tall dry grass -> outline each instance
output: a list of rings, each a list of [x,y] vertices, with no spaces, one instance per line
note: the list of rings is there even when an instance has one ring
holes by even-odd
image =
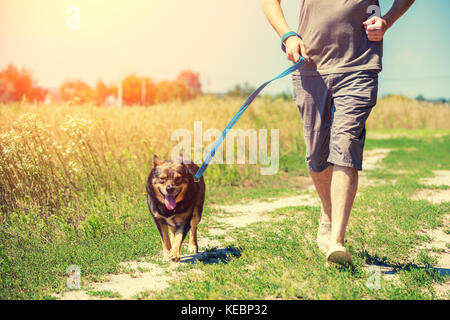
[[[367,122],[368,129],[429,129],[438,130],[443,129],[448,130],[450,127],[450,106],[448,103],[444,104],[435,104],[423,101],[414,100],[403,96],[396,95],[392,95],[378,100],[377,104],[374,108]]]
[[[211,96],[204,96],[185,103],[175,102],[150,107],[102,108],[86,105],[76,106],[0,105],[0,199],[1,211],[37,207],[43,214],[60,210],[65,207],[78,204],[87,193],[91,197],[98,193],[119,192],[142,193],[154,152],[163,158],[169,158],[171,150],[178,142],[170,140],[173,130],[184,128],[190,132],[193,140],[193,121],[202,121],[203,132],[211,127],[222,130],[243,102],[241,98],[218,98]],[[450,129],[450,108],[447,104],[438,106],[401,97],[387,97],[379,101],[368,121],[368,127],[374,129],[415,129],[419,128]],[[237,124],[235,128],[280,129],[280,155],[301,153],[303,149],[301,123],[298,110],[292,101],[278,100],[263,97],[256,100]],[[258,169],[238,170],[236,166],[211,165],[205,175],[208,182],[211,186],[230,183],[238,183],[244,179],[257,177]]]
[[[181,127],[190,131],[193,143],[193,121],[202,121],[203,132],[210,128],[223,129],[243,101],[236,98],[226,98],[220,99],[210,96],[205,96],[185,103],[176,102],[149,107],[101,108],[89,105],[74,106],[12,105],[0,105],[0,203],[4,211],[32,206],[41,208],[42,212],[57,210],[71,203],[79,201],[80,195],[87,190],[91,193],[115,191],[132,192],[142,192],[151,166],[151,160],[154,153],[163,158],[170,159],[170,152],[178,142],[170,140],[172,132]],[[252,107],[235,127],[242,128],[291,128],[291,130],[280,130],[281,149],[289,151],[293,136],[300,133],[300,121],[296,112],[290,102],[281,101],[274,103],[267,99],[261,99],[256,101]],[[234,169],[228,170],[223,166],[211,166],[207,171],[219,173],[210,175],[212,184],[225,183],[224,177],[231,179],[244,179]]]

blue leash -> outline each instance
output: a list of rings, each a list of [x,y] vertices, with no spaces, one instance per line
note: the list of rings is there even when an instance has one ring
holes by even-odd
[[[227,125],[220,136],[216,141],[210,152],[197,172],[194,177],[194,181],[198,181],[202,176],[216,152],[216,151],[221,144],[225,138],[228,132],[235,124],[260,92],[270,83],[274,81],[284,77],[290,74],[294,71],[301,67],[305,60],[302,56],[299,61],[291,66],[279,75],[271,80],[268,81],[259,86],[247,99]]]

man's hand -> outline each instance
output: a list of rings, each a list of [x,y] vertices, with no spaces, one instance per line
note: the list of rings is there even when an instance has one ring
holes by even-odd
[[[295,36],[291,36],[285,40],[286,52],[286,58],[294,63],[297,63],[300,59],[300,54],[307,60],[309,60],[304,43],[303,42],[299,37]]]
[[[281,0],[263,0],[263,10],[266,16],[270,23],[277,32],[281,39],[285,33],[291,30],[286,22],[282,9],[280,4]],[[300,53],[307,61],[309,58],[306,52],[305,46],[303,42],[299,37],[295,36],[291,36],[285,40],[286,54],[287,59],[295,63],[299,61],[300,57]]]
[[[388,23],[382,18],[375,16],[374,16],[363,22],[366,32],[369,41],[380,41],[382,40],[385,33],[389,27],[388,28]]]

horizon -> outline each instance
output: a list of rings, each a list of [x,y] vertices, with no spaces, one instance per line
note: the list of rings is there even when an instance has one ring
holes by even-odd
[[[239,84],[247,83],[254,88],[278,74],[290,65],[279,48],[279,39],[262,12],[260,0],[242,1],[235,0],[222,3],[199,0],[194,2],[175,0],[165,2],[119,1],[114,2],[81,0],[75,1],[41,0],[36,1],[19,0],[12,2],[0,1],[0,69],[10,64],[29,70],[40,86],[50,89],[56,89],[65,81],[71,79],[81,80],[93,87],[99,79],[108,84],[113,84],[129,75],[148,76],[156,81],[175,79],[179,71],[188,70],[199,73],[204,93],[223,93]],[[450,22],[444,17],[450,6],[450,2],[443,0],[416,1],[410,9],[387,33],[384,40],[383,70],[380,74],[379,96],[390,94],[399,94],[412,98],[422,95],[428,99],[449,98],[450,66],[447,56],[450,46],[444,35],[450,30]],[[294,31],[297,27],[300,1],[283,1],[282,5],[289,25]],[[288,77],[268,86],[263,93],[278,94],[292,91],[291,79]],[[71,5],[80,10],[79,29],[70,27]],[[380,6],[384,14],[391,5],[393,0],[380,0]]]

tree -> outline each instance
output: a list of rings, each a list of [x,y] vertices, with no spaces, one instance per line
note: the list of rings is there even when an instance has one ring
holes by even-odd
[[[419,101],[425,101],[426,100],[425,97],[421,94],[419,94],[415,99]]]
[[[199,78],[199,73],[195,73],[191,71],[183,71],[178,75],[177,79],[180,83],[185,85],[189,88],[190,97],[194,97],[202,93],[201,88],[201,84]]]
[[[248,82],[246,82],[242,88],[240,84],[236,84],[233,89],[230,90],[226,92],[226,95],[231,96],[246,97],[250,95],[255,89],[248,84]]]
[[[156,86],[154,82],[149,78],[147,77],[140,78],[142,79],[140,80],[143,81],[145,86],[145,96],[144,105],[151,105],[155,103],[156,93]],[[142,82],[141,85],[142,87]]]
[[[93,90],[89,86],[89,85],[84,82],[80,80],[70,80],[72,81],[67,81],[62,84],[59,89],[60,94],[61,98],[65,101],[71,101],[76,97],[80,99],[82,103],[92,101],[95,95]]]
[[[35,101],[43,101],[48,91],[40,87],[39,87],[32,77],[31,72],[23,68],[20,70],[11,64],[9,64],[6,68],[0,71],[0,101],[3,102],[22,101],[24,99]]]
[[[155,94],[155,103],[162,103],[177,99],[187,100],[189,96],[189,89],[183,84],[179,83],[175,81],[170,81],[164,80],[156,83]]]
[[[140,104],[141,102],[141,79],[134,75],[131,75],[127,77],[122,81],[123,99],[122,97],[123,103],[124,104],[129,105]]]
[[[99,79],[96,85],[95,91],[94,93],[95,101],[97,105],[103,105],[105,101],[105,100],[111,93],[111,89],[107,87],[101,79]]]

